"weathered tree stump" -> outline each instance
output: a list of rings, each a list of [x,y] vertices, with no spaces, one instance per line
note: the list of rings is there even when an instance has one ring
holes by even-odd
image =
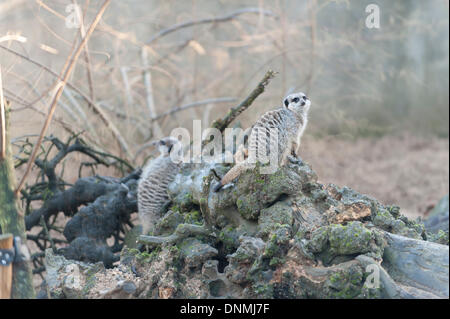
[[[22,242],[26,243],[25,225],[24,216],[20,212],[18,199],[14,195],[15,185],[16,179],[9,137],[8,104],[6,104],[5,115],[5,127],[2,127],[0,134],[5,135],[5,157],[0,159],[0,231],[4,233],[9,233],[15,236],[19,236]],[[13,267],[13,275],[12,298],[34,298],[34,289],[32,285],[31,267],[28,261],[24,260]]]

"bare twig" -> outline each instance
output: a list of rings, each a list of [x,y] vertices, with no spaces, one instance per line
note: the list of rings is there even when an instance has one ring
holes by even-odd
[[[192,40],[192,38],[189,38],[182,43],[176,46],[176,48],[172,51],[168,53],[161,57],[152,64],[157,65],[159,65],[170,57],[176,55],[178,55],[181,51],[187,47],[188,47]]]
[[[44,117],[46,117],[46,114],[29,103],[25,101],[22,100],[22,99],[11,92],[9,92],[8,94],[7,92],[8,99],[12,102],[20,104],[24,106],[24,108],[12,110],[13,111],[17,111],[25,109],[30,109],[35,112]],[[58,116],[54,116],[54,120],[62,126],[69,134],[74,135],[75,133],[70,124],[64,121],[60,118]],[[5,87],[5,91],[7,91]]]
[[[81,106],[74,97],[71,92],[71,90],[70,90],[65,89],[63,93],[68,99],[72,104],[79,115],[82,119],[82,123],[86,126],[87,130],[93,135],[94,139],[98,141],[100,139],[99,138],[96,131],[92,126],[86,114],[83,110]],[[66,111],[71,112],[70,107],[68,110],[66,105]],[[61,103],[62,106],[65,103]]]
[[[116,127],[111,121],[105,112],[92,100],[87,96],[78,88],[74,85],[66,81],[65,84],[72,89],[82,97],[88,104],[91,108],[94,113],[99,116],[101,120],[105,123],[107,127],[111,132],[113,136],[117,141],[128,157],[130,157],[129,152],[129,148],[127,144]],[[27,57],[21,54],[2,45],[0,45],[0,48],[15,55],[28,61],[29,62],[38,66],[57,78],[62,82],[62,77],[52,70],[42,64]],[[46,91],[36,100],[28,104],[28,106],[33,104],[39,100],[49,92],[56,87],[52,86]]]
[[[143,73],[144,87],[145,85],[147,106],[149,111],[150,117],[153,122],[153,129],[152,131],[155,138],[162,138],[163,134],[162,130],[158,123],[154,121],[156,117],[156,112],[154,104],[154,99],[153,94],[151,74],[148,65],[148,54],[145,46],[141,51],[141,56],[144,69]]]
[[[170,110],[166,112],[159,115],[152,120],[154,121],[158,120],[160,119],[171,114],[191,108],[203,105],[210,105],[216,103],[232,102],[236,100],[236,98],[230,97],[223,97],[219,98],[213,98],[200,101],[194,102],[178,107],[173,108]],[[155,140],[152,140],[152,141],[145,143],[139,147],[135,153],[135,159],[137,159],[142,152],[149,147],[155,144]]]
[[[90,98],[93,101],[95,101],[94,89],[93,84],[93,80],[92,76],[90,58],[88,45],[87,43],[84,49],[84,57],[86,64],[86,68],[88,84],[89,88]],[[85,6],[83,11],[82,22],[80,26],[80,33],[82,37],[85,37],[86,32],[85,28],[84,23],[86,16],[87,10],[89,6],[90,1],[86,0]],[[77,4],[77,0],[73,0],[75,4]]]
[[[128,79],[128,74],[127,76],[128,69],[126,66],[122,66],[121,68],[120,66],[120,71],[122,78],[125,91],[126,94],[128,107],[132,107],[134,103],[133,100],[133,96],[132,98],[130,83]]]
[[[36,1],[38,5],[54,15],[63,21],[64,21],[66,17],[59,13],[53,9],[51,8],[40,0],[36,0]]]
[[[96,16],[85,36],[79,45],[72,57],[68,57],[68,65],[66,69],[63,69],[64,75],[54,98],[49,110],[49,112],[37,142],[34,147],[25,172],[15,192],[16,198],[24,184],[27,177],[30,172],[40,146],[47,130],[49,126],[55,110],[58,101],[61,95],[67,81],[84,46],[100,20],[110,1],[111,0],[105,0],[102,6]]]
[[[258,96],[264,92],[265,88],[269,83],[271,79],[275,76],[276,72],[268,70],[265,75],[256,88],[252,91],[248,97],[237,106],[233,108],[231,108],[224,118],[215,120],[212,125],[213,128],[216,128],[223,132],[233,120],[249,107]]]
[[[152,37],[146,44],[150,44],[162,37],[166,35],[176,31],[180,29],[190,27],[195,25],[204,24],[226,22],[232,20],[243,14],[248,13],[253,13],[262,14],[273,17],[277,17],[270,11],[261,9],[262,8],[245,8],[238,10],[224,16],[212,18],[208,18],[197,20],[190,21],[182,23],[177,24],[170,27],[162,30]]]
[[[153,121],[157,120],[171,114],[188,109],[192,107],[195,107],[207,104],[219,103],[228,102],[232,102],[236,100],[236,98],[230,97],[222,97],[220,98],[213,98],[195,102],[183,105],[183,106],[176,107],[171,109],[170,110],[159,115],[154,118]]]

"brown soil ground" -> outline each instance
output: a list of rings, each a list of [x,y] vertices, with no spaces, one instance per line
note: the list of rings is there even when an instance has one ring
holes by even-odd
[[[400,206],[402,214],[412,217],[424,216],[449,190],[449,139],[427,138],[428,139],[407,135],[403,136],[386,136],[380,139],[369,139],[345,140],[332,138],[320,139],[305,136],[302,142],[301,157],[310,164],[319,176],[319,181],[323,183],[334,183],[341,186],[346,185],[360,192],[376,198],[384,204],[395,204]]]

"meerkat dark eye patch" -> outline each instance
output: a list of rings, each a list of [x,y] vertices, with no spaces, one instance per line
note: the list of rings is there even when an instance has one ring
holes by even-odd
[[[160,141],[160,145],[166,145],[166,142],[162,140]]]
[[[288,99],[285,99],[284,102],[285,107],[288,107],[289,103]]]
[[[293,100],[294,104],[295,103],[299,102],[299,98],[297,97],[296,96]]]

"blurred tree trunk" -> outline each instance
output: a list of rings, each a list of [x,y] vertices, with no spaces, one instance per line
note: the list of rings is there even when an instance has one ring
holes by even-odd
[[[21,238],[22,244],[26,244],[26,239],[24,217],[20,214],[19,201],[14,195],[16,180],[12,154],[9,138],[8,103],[5,103],[5,121],[6,127],[2,130],[6,133],[5,154],[4,159],[0,154],[0,229],[3,234],[10,233]],[[35,295],[32,283],[32,277],[31,268],[28,260],[13,264],[13,278],[11,298],[34,298]]]

